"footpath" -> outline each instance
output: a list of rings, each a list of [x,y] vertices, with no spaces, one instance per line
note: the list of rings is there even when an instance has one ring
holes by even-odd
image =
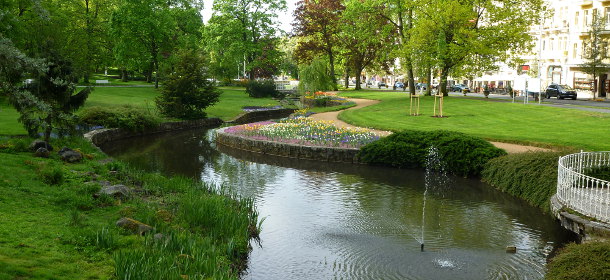
[[[538,147],[507,143],[499,142],[489,142],[497,147],[505,150],[508,154],[516,153],[520,153],[534,151],[551,151],[548,149]],[[318,113],[311,116],[312,119],[319,120],[331,121],[338,127],[357,127],[352,125],[338,119],[338,115],[344,110],[343,110],[331,112],[322,113]],[[345,110],[353,110],[376,104],[381,102],[377,100],[361,99],[347,99],[357,104],[356,106],[346,109]],[[387,131],[378,130],[370,129],[375,133],[381,136],[387,136],[393,132]]]

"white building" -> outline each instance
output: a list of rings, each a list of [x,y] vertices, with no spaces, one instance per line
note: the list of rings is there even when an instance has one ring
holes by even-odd
[[[592,94],[593,84],[593,77],[583,72],[580,65],[584,63],[583,56],[587,37],[594,17],[605,16],[609,30],[610,28],[610,0],[547,0],[547,4],[550,9],[547,13],[548,17],[544,19],[542,25],[532,26],[531,31],[535,41],[535,45],[531,53],[521,57],[534,70],[541,69],[540,75],[542,90],[552,83],[565,84],[577,89],[580,97],[587,97]],[[487,73],[475,79],[475,85],[483,83],[499,85],[503,79],[505,84],[516,78],[517,70],[502,66],[499,71],[492,73]],[[599,92],[598,96],[605,97],[610,94],[610,70],[598,78]],[[606,35],[610,38],[610,29]],[[610,60],[606,61],[610,64]]]

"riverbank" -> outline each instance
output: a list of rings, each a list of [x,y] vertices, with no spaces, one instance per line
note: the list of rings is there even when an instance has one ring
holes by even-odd
[[[27,146],[32,139],[2,138],[0,142],[0,209],[3,225],[0,229],[0,278],[49,278],[62,279],[131,278],[136,275],[162,279],[175,279],[203,277],[237,279],[248,255],[250,238],[258,234],[256,210],[251,200],[237,198],[214,185],[179,176],[170,177],[132,169],[122,162],[112,160],[82,138],[55,140],[50,144],[56,147],[49,158],[36,158]],[[56,151],[63,146],[71,147],[85,156],[79,163],[63,163]],[[116,223],[123,218],[130,218],[146,225],[122,228]],[[119,189],[119,193],[105,194],[108,188]]]

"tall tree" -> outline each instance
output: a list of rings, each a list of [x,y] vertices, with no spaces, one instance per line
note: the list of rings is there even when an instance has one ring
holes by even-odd
[[[335,66],[337,50],[339,43],[341,13],[346,9],[341,0],[303,0],[298,2],[297,7],[294,13],[295,19],[293,26],[295,34],[303,38],[298,43],[295,53],[297,59],[301,62],[309,62],[319,54],[324,54],[328,57],[330,70],[330,75],[334,85],[332,90],[337,90],[337,81],[335,73]]]
[[[236,73],[231,68],[238,69],[243,63],[250,79],[261,77],[268,77],[278,71],[276,66],[281,58],[281,54],[278,50],[278,43],[276,31],[277,23],[277,13],[286,9],[286,0],[217,0],[214,1],[213,14],[208,23],[203,29],[205,48],[209,51],[213,68],[217,69],[216,74]]]
[[[341,46],[345,51],[346,58],[348,67],[356,78],[355,90],[361,89],[361,78],[363,70],[367,67],[376,62],[381,63],[383,58],[382,54],[390,52],[394,44],[394,29],[386,18],[380,15],[376,9],[369,5],[365,5],[361,0],[349,0],[345,2],[346,8],[341,17],[341,31],[340,36]]]
[[[488,59],[487,61],[504,61],[508,59],[510,52],[523,52],[531,47],[532,37],[529,33],[530,26],[537,23],[542,6],[542,0],[498,0],[494,1],[484,0],[444,0],[440,1],[432,0],[422,0],[418,24],[414,27],[430,30],[436,40],[435,49],[437,65],[440,70],[440,85],[442,93],[447,95],[447,78],[451,72],[462,67],[473,60],[473,56],[479,55]]]
[[[597,16],[593,18],[591,25],[584,43],[585,43],[583,57],[584,63],[580,65],[582,71],[593,76],[593,80],[594,84],[593,89],[593,98],[596,98],[596,94],[600,94],[604,87],[598,85],[598,77],[602,74],[607,72],[610,67],[607,63],[603,63],[608,57],[608,38],[603,37],[603,33],[607,31],[606,24],[606,17]]]

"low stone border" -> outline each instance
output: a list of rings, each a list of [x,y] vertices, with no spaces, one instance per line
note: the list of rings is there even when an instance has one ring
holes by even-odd
[[[220,118],[210,118],[206,119],[176,122],[168,122],[160,124],[157,128],[145,130],[146,131],[132,131],[124,129],[100,129],[89,132],[84,135],[84,138],[90,141],[95,145],[98,146],[105,143],[121,139],[151,134],[167,132],[181,130],[204,127],[219,127],[223,122]]]
[[[358,163],[358,148],[344,148],[330,147],[308,146],[277,142],[251,139],[243,136],[223,132],[230,127],[216,130],[216,143],[237,149],[249,151],[262,154],[292,158],[335,162]]]
[[[551,205],[551,210],[554,216],[558,219],[563,227],[577,234],[580,242],[586,242],[601,239],[605,240],[610,238],[610,226],[604,223],[602,223],[585,219],[577,215],[564,211],[564,206],[557,198],[555,194],[551,199],[550,203]]]
[[[268,120],[273,119],[285,118],[296,111],[295,109],[275,109],[271,110],[255,111],[239,114],[236,118],[227,122],[227,123],[238,124],[244,124]]]

